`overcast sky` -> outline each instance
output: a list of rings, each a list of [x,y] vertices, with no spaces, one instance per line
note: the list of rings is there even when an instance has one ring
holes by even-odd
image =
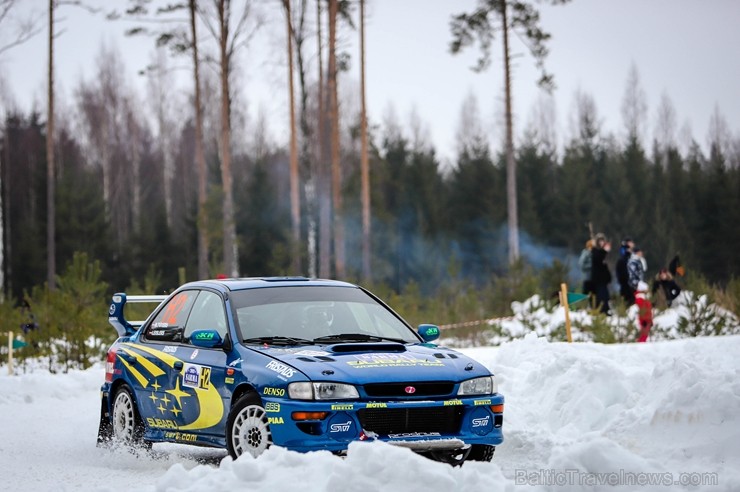
[[[575,0],[564,6],[541,6],[542,25],[552,36],[546,69],[554,74],[557,87],[554,93],[560,145],[570,135],[568,123],[577,89],[593,96],[605,130],[621,135],[623,126],[620,108],[630,67],[634,62],[647,98],[648,110],[645,138],[652,138],[658,103],[665,92],[676,108],[678,128],[688,126],[695,140],[706,144],[710,118],[716,106],[725,118],[734,137],[740,138],[740,0]],[[443,160],[453,159],[461,105],[471,91],[477,97],[485,127],[495,145],[501,140],[500,116],[502,109],[501,47],[498,41],[494,43],[492,68],[481,74],[470,71],[478,51],[459,56],[449,54],[449,23],[451,14],[473,9],[477,0],[367,0],[367,90],[371,122],[380,123],[392,105],[405,127],[413,110],[428,127],[430,139]],[[72,7],[60,9],[62,34],[56,44],[58,89],[66,100],[81,78],[91,78],[102,41],[115,46],[123,54],[130,81],[143,86],[142,78],[135,73],[150,61],[152,40],[125,38],[122,24],[111,23]],[[271,116],[271,128],[277,142],[285,140],[286,101],[283,90],[274,91],[275,84],[284,84],[285,66],[270,60],[284,57],[279,41],[283,34],[279,1],[263,0],[262,7],[269,12],[268,25],[246,54],[239,88],[253,115],[260,108]],[[44,107],[46,42],[43,34],[28,43],[1,56],[0,70],[7,88],[21,108]],[[517,129],[520,134],[539,95],[534,65],[519,42],[512,45],[516,57],[513,89]],[[46,0],[22,0],[23,8],[44,11]],[[107,9],[114,4],[114,0],[88,0]],[[352,74],[358,73],[357,51],[352,51]],[[345,47],[351,50],[354,34],[345,34]],[[185,75],[180,90],[190,91]],[[8,34],[0,32],[0,42]]]

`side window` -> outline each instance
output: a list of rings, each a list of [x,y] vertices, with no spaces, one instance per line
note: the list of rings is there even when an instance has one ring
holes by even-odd
[[[223,301],[219,295],[208,291],[201,291],[194,305],[185,327],[184,337],[187,339],[197,330],[217,330],[223,339],[227,332],[227,325]]]
[[[159,312],[150,325],[146,328],[145,337],[149,340],[171,341],[176,342],[181,341],[184,327],[195,300],[198,294],[198,290],[182,291],[168,301],[164,308]]]

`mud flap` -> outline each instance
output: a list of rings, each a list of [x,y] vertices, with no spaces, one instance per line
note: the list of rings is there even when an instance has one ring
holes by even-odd
[[[104,396],[101,399],[101,407],[99,427],[97,441],[97,446],[99,447],[108,445],[113,437],[113,427],[111,422],[108,404],[108,398]]]

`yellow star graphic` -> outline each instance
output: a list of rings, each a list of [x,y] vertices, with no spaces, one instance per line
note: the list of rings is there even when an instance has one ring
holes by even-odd
[[[152,400],[154,404],[155,403],[158,399],[153,392],[148,398]]]
[[[181,412],[181,410],[177,408],[173,405],[173,408],[171,410],[172,412],[175,416],[176,418]]]
[[[166,409],[167,408],[164,408],[161,404],[159,405],[161,406],[157,407],[160,411],[160,412],[164,414],[164,413]]]
[[[181,390],[180,387],[179,383],[179,379],[176,379],[176,388],[171,390],[167,390],[164,392],[168,393],[174,397],[177,401],[179,406],[182,408],[182,405],[181,398],[190,396],[192,396],[187,393]]]
[[[155,380],[153,384],[152,385],[153,389],[158,392],[160,387],[161,387],[156,380]]]
[[[166,406],[171,401],[167,396],[166,394],[165,396],[160,399],[165,403]]]

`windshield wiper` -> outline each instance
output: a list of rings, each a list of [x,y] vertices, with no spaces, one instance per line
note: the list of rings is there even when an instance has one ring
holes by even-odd
[[[282,336],[264,336],[262,337],[258,337],[248,338],[242,341],[245,343],[264,343],[272,345],[291,345],[310,344],[314,344],[314,342],[306,339]]]
[[[313,339],[314,343],[336,342],[347,341],[373,342],[380,341],[390,341],[404,344],[409,342],[405,340],[395,338],[378,336],[358,333],[346,333],[344,334],[328,335]]]

